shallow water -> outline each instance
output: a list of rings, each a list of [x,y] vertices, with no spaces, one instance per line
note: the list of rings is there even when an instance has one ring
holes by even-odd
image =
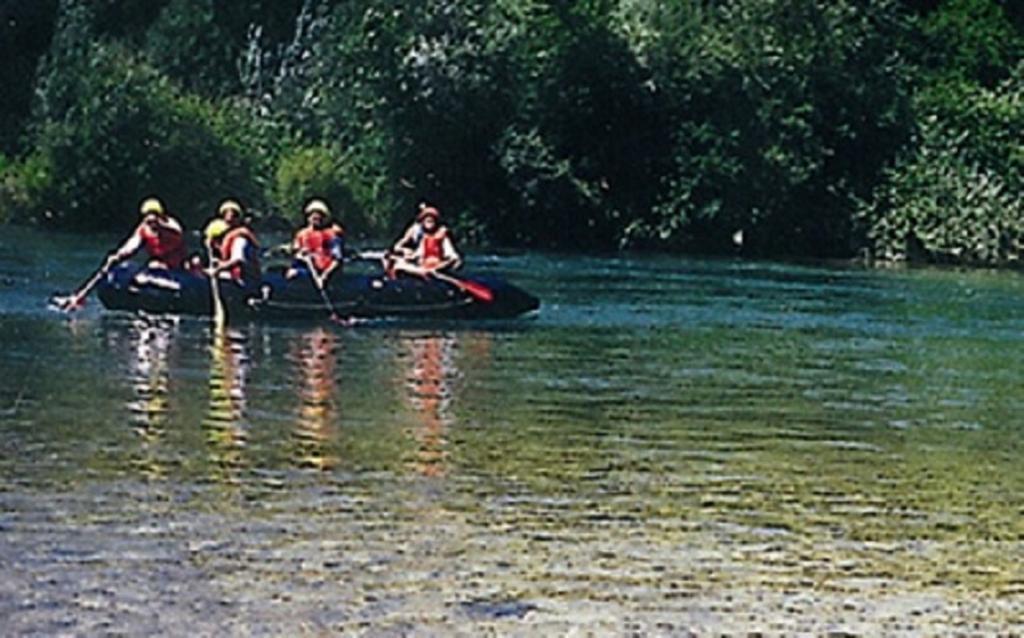
[[[4,227],[0,242],[0,623],[5,634],[348,635],[705,635],[711,633],[982,634],[1024,632],[1024,466],[1019,461],[1022,445],[1024,279],[1015,273],[865,270],[856,268],[656,257],[604,259],[552,255],[476,256],[467,268],[503,274],[544,300],[539,318],[494,324],[376,323],[345,329],[326,323],[234,325],[218,336],[205,320],[143,317],[102,311],[96,301],[72,318],[45,309],[48,293],[72,288],[93,269],[106,242],[53,239],[61,258],[43,257],[40,234]]]

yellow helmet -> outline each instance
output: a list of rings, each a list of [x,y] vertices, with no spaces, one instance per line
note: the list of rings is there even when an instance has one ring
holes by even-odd
[[[149,197],[142,201],[140,205],[140,215],[145,216],[151,214],[156,214],[162,216],[166,214],[166,211],[162,202],[157,197]]]
[[[222,219],[216,218],[207,224],[204,230],[204,238],[208,241],[214,240],[226,233],[230,228],[229,224]]]
[[[319,212],[326,216],[330,216],[330,209],[327,203],[323,199],[315,198],[308,201],[304,208],[304,214],[307,216],[315,212]]]
[[[225,215],[228,210],[233,210],[241,214],[244,210],[241,204],[237,200],[228,198],[222,201],[218,208],[218,215],[221,216]]]

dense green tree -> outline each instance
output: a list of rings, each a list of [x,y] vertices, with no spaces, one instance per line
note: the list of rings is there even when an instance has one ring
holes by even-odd
[[[641,51],[650,58],[656,85],[669,94],[674,116],[674,169],[663,174],[667,189],[650,218],[639,218],[629,230],[640,239],[656,238],[678,244],[725,250],[736,230],[743,230],[747,249],[766,252],[829,255],[849,254],[856,240],[850,214],[854,197],[868,193],[879,172],[906,140],[912,128],[906,82],[907,69],[887,42],[900,36],[900,25],[890,4],[824,3],[811,0],[737,1],[707,9],[695,9],[684,4],[671,11],[660,7],[650,10],[650,36]]]
[[[9,89],[0,94],[0,215],[89,228],[118,227],[140,196],[157,191],[196,222],[221,195],[240,194],[264,212],[291,216],[313,192],[331,197],[352,232],[381,235],[401,228],[423,200],[439,205],[460,237],[529,246],[600,250],[624,247],[846,257],[865,251],[883,258],[1008,262],[1017,259],[1021,158],[1020,87],[1024,8],[1011,0],[584,0],[570,3],[551,0],[309,0],[226,2],[211,0],[55,0],[31,3],[0,0],[0,42],[0,75]]]
[[[150,193],[159,193],[190,222],[198,223],[226,193],[258,201],[260,194],[251,179],[252,170],[244,156],[244,149],[234,144],[226,123],[211,105],[194,96],[183,95],[166,78],[116,44],[108,44],[94,37],[92,10],[83,2],[64,0],[53,43],[42,65],[34,110],[33,150],[18,170],[24,181],[20,188],[7,184],[7,199],[28,218],[72,228],[120,227],[133,218],[138,200]]]
[[[1024,35],[996,0],[947,0],[920,18],[919,38],[909,48],[921,71],[914,99],[915,120],[919,133],[900,152],[898,162],[887,170],[872,197],[859,210],[869,229],[869,249],[875,257],[892,260],[925,259],[930,261],[980,263],[1020,262],[1024,245],[1024,213],[1020,195],[1024,182],[1024,67],[1021,57]]]
[[[1000,3],[995,0],[945,0],[939,7],[919,19],[920,34],[914,54],[928,81],[970,80],[991,87],[1006,77],[1013,69],[1023,53],[1024,40],[1019,27],[1014,27]]]
[[[29,114],[38,61],[48,48],[56,16],[57,0],[41,0],[37,2],[26,2],[19,0],[0,0],[0,88],[0,145],[0,153],[16,153],[21,147],[21,137]]]
[[[615,30],[615,3],[594,0],[572,4],[548,3],[531,13],[518,53],[520,83],[515,117],[498,142],[499,158],[509,186],[516,195],[513,208],[523,214],[509,215],[499,229],[502,240],[595,249],[615,248],[627,221],[645,213],[655,202],[659,177],[668,167],[669,137],[664,134],[670,121],[666,99],[652,82],[651,73],[629,47],[625,38]],[[531,60],[540,59],[540,68]]]
[[[946,108],[930,110],[917,141],[885,175],[872,200],[861,211],[869,226],[872,255],[887,260],[923,259],[944,262],[1004,264],[1024,259],[1024,204],[1021,197],[1024,178],[1024,63],[1013,75],[992,90],[969,83],[945,83],[944,100],[932,94],[927,102],[933,107],[940,103]]]

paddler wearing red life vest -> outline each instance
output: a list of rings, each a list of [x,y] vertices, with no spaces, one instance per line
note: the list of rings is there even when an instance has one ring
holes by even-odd
[[[331,221],[331,210],[326,201],[319,198],[313,198],[308,201],[304,208],[307,225],[297,231],[292,242],[292,250],[296,257],[285,276],[290,279],[304,274],[315,278],[319,286],[323,287],[331,275],[341,267],[344,255],[345,232],[341,225]],[[313,271],[308,268],[311,262]]]
[[[204,253],[202,255],[196,254],[192,255],[188,264],[188,269],[197,274],[202,274],[209,265],[209,260],[219,259],[220,254],[220,246],[224,236],[230,228],[224,218],[226,211],[240,206],[235,199],[227,199],[220,202],[215,216],[209,220],[202,232]]]
[[[415,222],[418,226],[416,246],[408,256],[397,257],[390,263],[388,269],[392,274],[405,273],[426,277],[429,273],[460,267],[462,259],[453,244],[449,230],[440,223],[440,211],[435,207],[423,204]],[[411,228],[405,235],[410,235]]]
[[[143,248],[149,257],[148,267],[155,269],[173,270],[181,268],[186,258],[186,249],[181,223],[168,213],[163,203],[157,197],[148,197],[141,202],[140,209],[141,221],[126,241],[117,249],[108,255],[106,264],[108,268],[137,254]]]
[[[229,199],[221,203],[219,211],[228,228],[221,237],[218,248],[218,258],[208,271],[208,275],[230,279],[243,288],[255,287],[260,283],[261,275],[259,242],[246,221],[244,208],[237,200]]]

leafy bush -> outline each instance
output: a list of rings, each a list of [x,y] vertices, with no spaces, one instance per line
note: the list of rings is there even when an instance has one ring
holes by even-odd
[[[1024,39],[1019,29],[1014,27],[1002,5],[996,0],[945,0],[935,11],[919,19],[920,32],[919,45],[912,49],[928,79],[978,82],[990,88],[1007,77],[1024,53]]]
[[[69,2],[42,70],[32,134],[35,156],[26,166],[46,166],[49,180],[36,180],[37,187],[16,183],[8,187],[23,195],[13,197],[20,217],[77,228],[118,228],[135,220],[137,202],[149,193],[157,193],[188,222],[198,224],[227,193],[258,201],[261,193],[251,177],[253,167],[241,149],[218,135],[218,113],[215,105],[193,96],[183,95],[168,79],[115,45],[93,39],[88,11],[84,5]],[[17,172],[22,176],[35,174],[35,170]]]
[[[894,53],[890,42],[900,39],[902,24],[893,3],[819,2],[812,0],[739,0],[703,9],[651,10],[636,47],[652,68],[652,83],[665,94],[672,113],[670,128],[673,146],[670,168],[662,173],[662,192],[650,215],[639,215],[629,227],[626,240],[725,250],[737,228],[745,231],[747,249],[756,252],[826,255],[848,255],[857,240],[851,218],[855,197],[867,195],[877,181],[879,169],[889,163],[909,137],[913,124],[906,78],[909,70]]]
[[[655,202],[659,186],[657,177],[668,167],[667,102],[650,82],[650,72],[614,27],[615,20],[610,2],[591,1],[557,6],[531,15],[522,30],[528,35],[513,41],[516,51],[517,100],[515,117],[495,146],[514,213],[498,219],[494,233],[503,241],[602,250],[616,247],[627,221],[647,212]]]
[[[218,95],[238,90],[237,83],[228,82],[236,72],[237,45],[229,34],[224,32],[216,20],[216,12],[213,0],[170,0],[150,26],[146,29],[143,50],[155,67],[187,88],[208,95]]]
[[[7,161],[0,169],[0,219],[6,221],[19,218],[19,213],[30,209],[40,201],[51,187],[53,180],[53,168],[47,156],[35,152],[20,162]],[[42,209],[36,219],[46,219],[52,217],[52,210]]]
[[[306,200],[311,197],[324,197],[331,203],[335,218],[343,224],[351,235],[360,236],[379,230],[379,222],[371,219],[349,185],[355,181],[346,159],[337,148],[300,146],[292,149],[282,156],[277,168],[273,200],[284,212],[285,216],[298,225],[304,221],[302,209]]]
[[[499,142],[497,149],[508,185],[519,198],[518,214],[500,210],[492,212],[491,223],[498,227],[503,240],[516,244],[574,246],[579,248],[595,245],[590,243],[594,217],[599,209],[600,199],[597,189],[576,174],[570,161],[558,156],[537,130],[521,131],[510,128]]]
[[[968,84],[943,85],[945,100],[937,100],[934,94],[928,95],[928,105],[943,104],[943,108],[926,115],[918,146],[885,174],[885,180],[860,213],[868,227],[871,252],[876,258],[890,260],[926,259],[933,261],[994,264],[1017,262],[1024,256],[1024,205],[1020,197],[1024,165],[1024,79],[1019,71],[993,91]]]

